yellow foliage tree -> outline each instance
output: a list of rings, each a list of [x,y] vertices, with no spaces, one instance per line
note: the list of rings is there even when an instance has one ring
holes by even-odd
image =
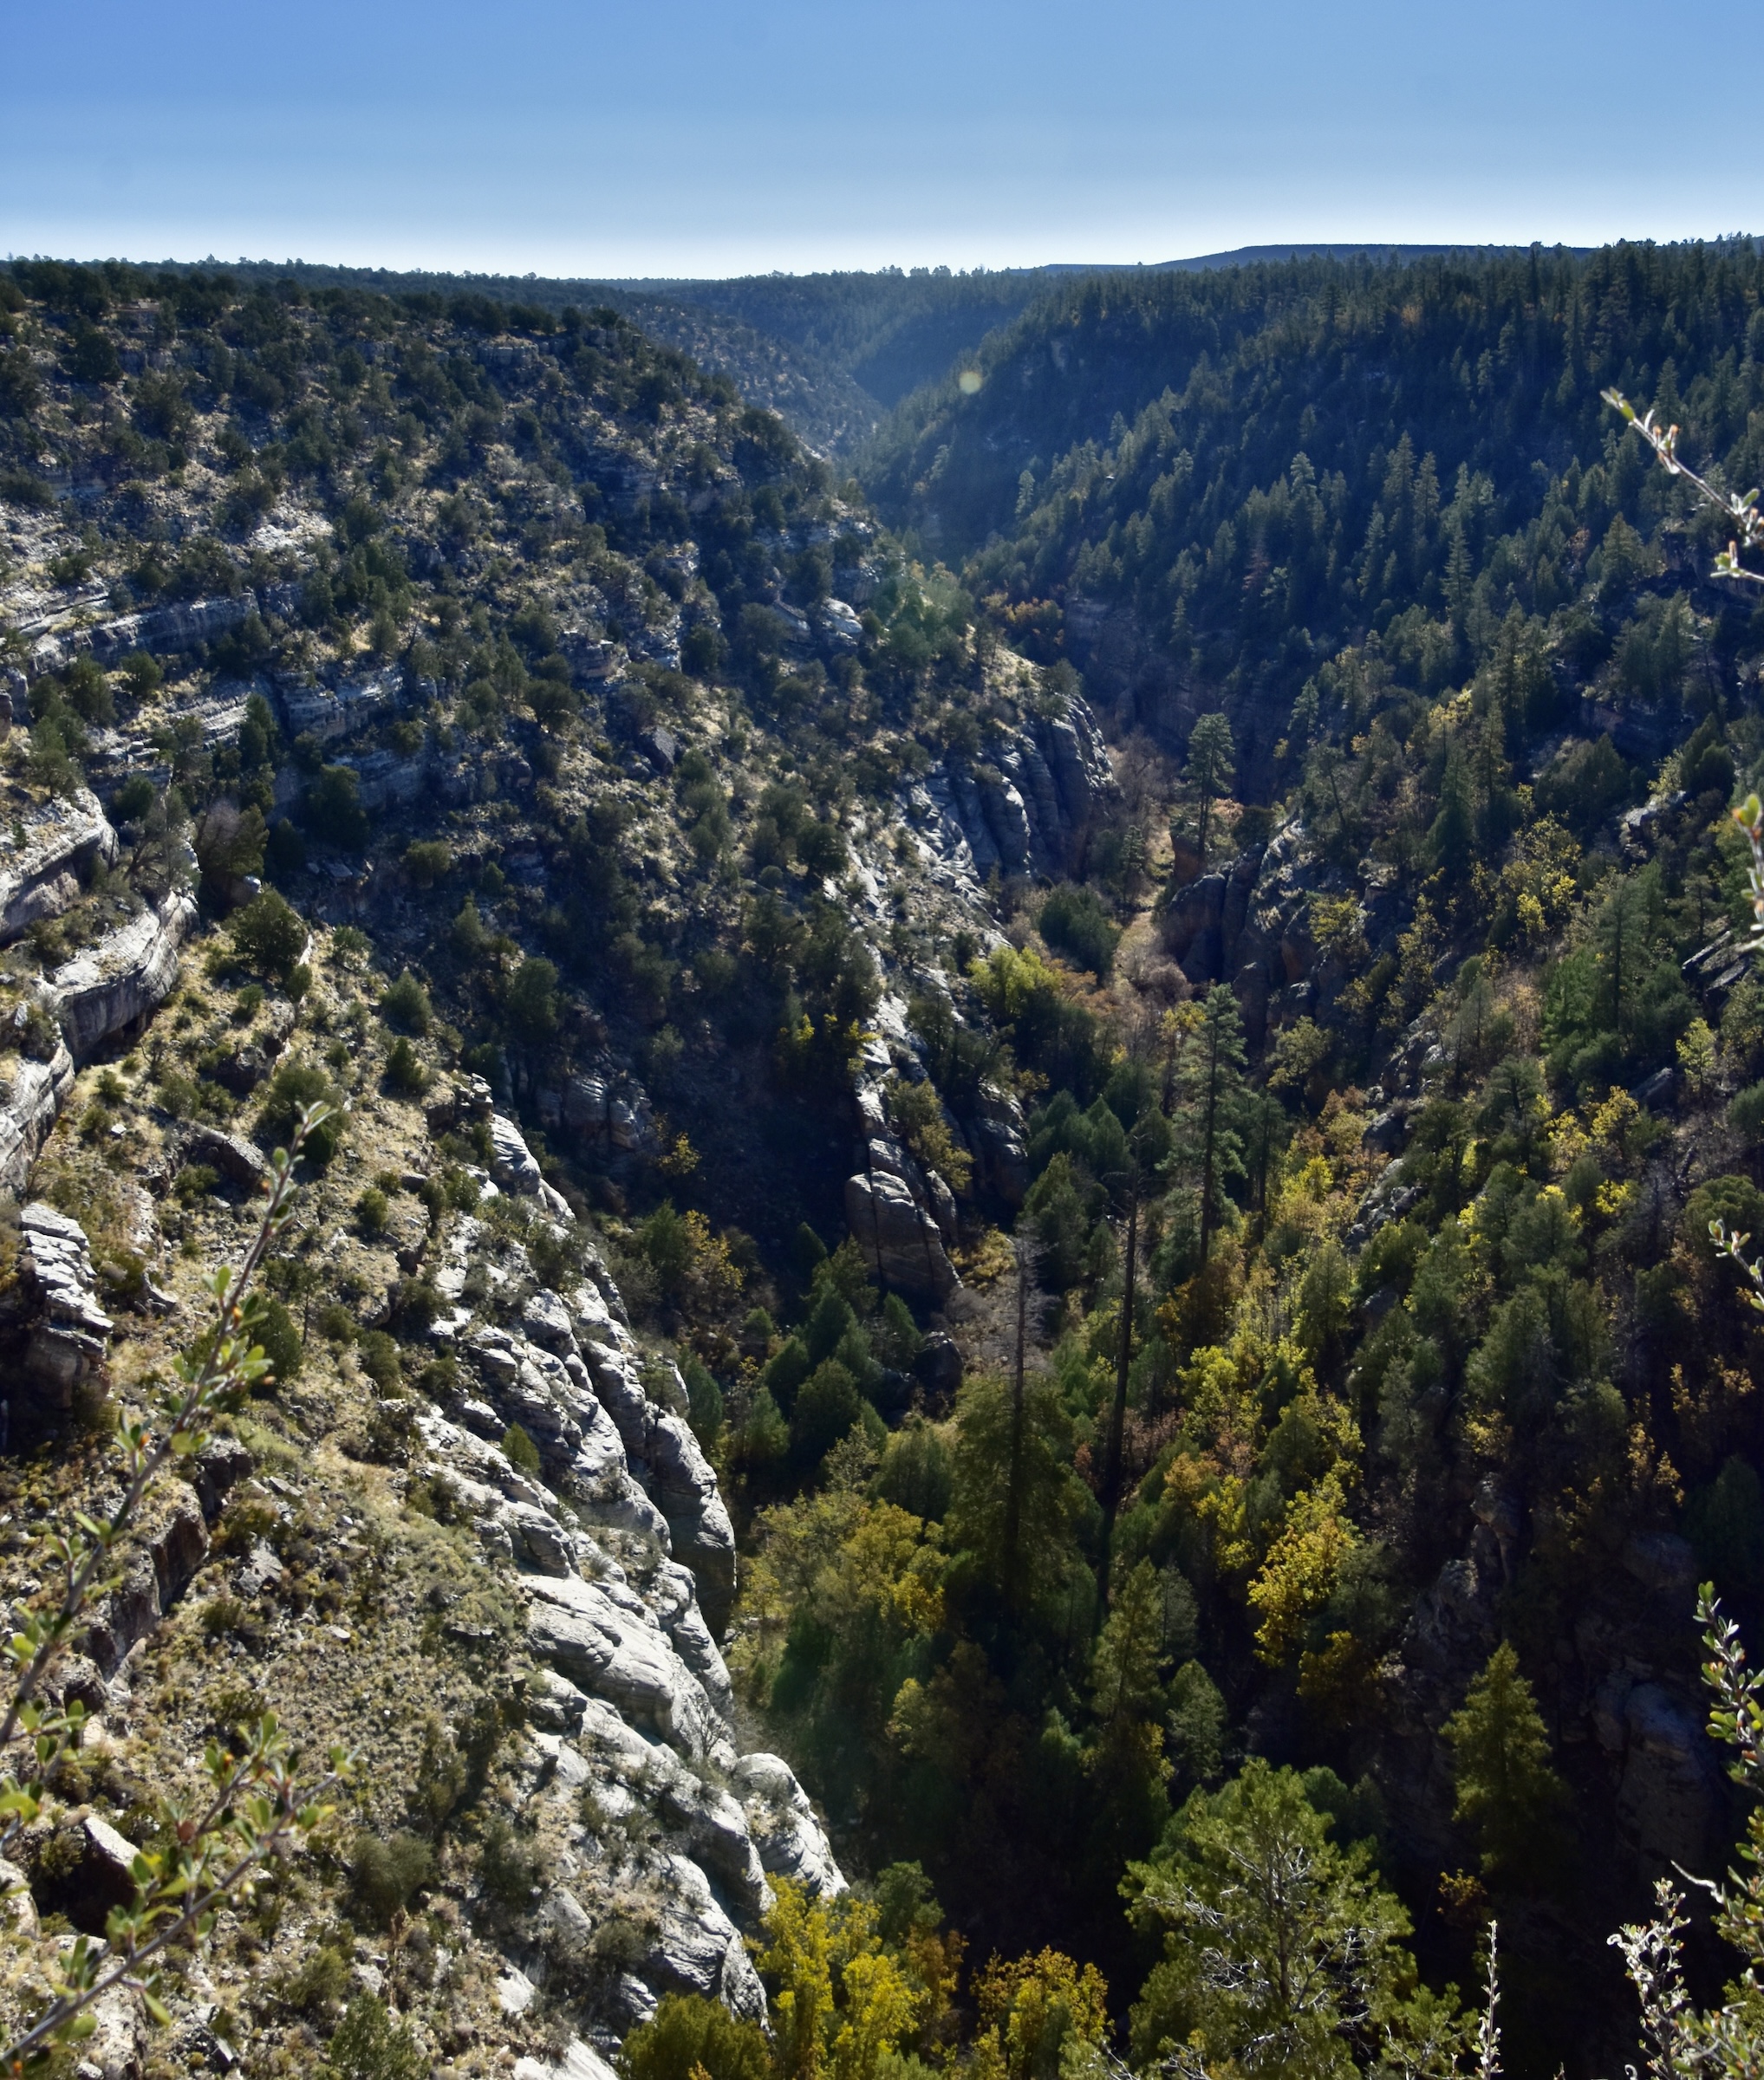
[[[943,1622],[942,1576],[946,1563],[937,1527],[892,1504],[868,1502],[857,1490],[832,1489],[765,1511],[759,1520],[758,1550],[744,1570],[741,1637],[730,1658],[736,1674],[762,1691],[773,1674],[794,1614],[805,1609],[839,1637],[867,1636],[885,1646],[915,1635],[936,1631]]]
[[[1273,1666],[1287,1661],[1299,1648],[1306,1622],[1327,1602],[1358,1535],[1345,1512],[1345,1499],[1338,1474],[1333,1470],[1290,1504],[1285,1525],[1247,1591],[1248,1602],[1258,1615],[1257,1651],[1260,1659]]]
[[[783,2080],[874,2080],[882,2062],[914,2028],[927,1997],[880,1941],[875,1907],[847,1895],[834,1901],[814,1898],[790,1880],[775,1879],[773,1905],[765,1921],[765,1942],[758,1967],[771,1983],[776,2070]]]
[[[972,1182],[973,1161],[969,1151],[957,1143],[946,1119],[939,1094],[928,1081],[915,1085],[896,1076],[888,1087],[889,1111],[897,1129],[919,1160],[940,1173],[955,1193],[966,1193]]]
[[[975,1990],[982,2027],[975,2044],[974,2073],[983,2080],[1034,2080],[1060,2071],[1063,2051],[1070,2043],[1100,2044],[1107,2028],[1107,1983],[1092,1963],[1079,1967],[1071,1957],[1048,1947],[1038,1954],[1006,1963],[995,1956],[976,1980]]]
[[[791,1882],[781,1880],[774,1886],[774,1902],[764,1922],[767,1943],[758,1960],[759,1970],[777,1986],[770,2002],[776,2038],[775,2064],[784,2080],[807,2080],[823,2070],[824,2041],[833,2012],[833,1934],[826,1907]]]

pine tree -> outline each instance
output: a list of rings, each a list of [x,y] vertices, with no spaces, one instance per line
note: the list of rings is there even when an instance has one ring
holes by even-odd
[[[1502,1641],[1469,1688],[1462,1708],[1445,1725],[1445,1736],[1454,1750],[1457,1789],[1454,1818],[1476,1833],[1485,1874],[1518,1878],[1538,1872],[1557,1839],[1556,1817],[1565,1794],[1563,1784],[1551,1766],[1547,1730],[1511,1643]]]
[[[1166,1628],[1164,1588],[1150,1560],[1142,1560],[1122,1580],[1094,1652],[1090,1693],[1097,1722],[1085,1760],[1097,1801],[1089,1847],[1117,1875],[1124,1862],[1146,1853],[1158,1839],[1169,1818],[1166,1786],[1173,1771],[1164,1752],[1164,1691],[1160,1679]]]
[[[1245,1079],[1246,1055],[1241,1017],[1232,990],[1221,984],[1212,986],[1205,1000],[1201,1022],[1188,1043],[1177,1074],[1176,1161],[1198,1190],[1201,1261],[1204,1264],[1226,1203],[1228,1186],[1246,1176],[1241,1129],[1247,1089]]]
[[[1461,642],[1467,633],[1475,574],[1474,563],[1462,524],[1449,524],[1451,537],[1445,581],[1445,593],[1455,634]]]
[[[1130,1864],[1123,1888],[1139,1927],[1163,1934],[1166,1956],[1147,1980],[1130,2018],[1134,2064],[1149,2070],[1181,2045],[1185,2070],[1233,2072],[1253,2080],[1297,2080],[1297,2076],[1353,2076],[1352,2042],[1380,2044],[1388,2028],[1401,2040],[1414,2013],[1414,1966],[1403,1944],[1411,1925],[1400,1901],[1379,1887],[1364,1843],[1344,1849],[1331,1838],[1331,1820],[1311,1804],[1299,1774],[1253,1757],[1238,1777],[1216,1793],[1194,1792],[1174,1819],[1155,1859]]]
[[[1635,876],[1620,877],[1598,914],[1593,932],[1603,985],[1602,1004],[1611,1029],[1623,1043],[1628,1039],[1645,975],[1656,932],[1657,883],[1652,868]]]
[[[1025,1381],[1019,1413],[1012,1381],[983,1374],[965,1381],[957,1401],[952,1459],[953,1492],[946,1522],[954,1547],[973,1556],[984,1576],[1024,1612],[1032,1611],[1065,1585],[1078,1562],[1075,1531],[1090,1498],[1072,1468],[1071,1423],[1055,1386],[1031,1376]],[[1013,1517],[1019,1530],[1014,1547],[1008,1541]]]
[[[1475,838],[1471,784],[1461,747],[1455,739],[1448,750],[1440,788],[1438,809],[1429,835],[1429,854],[1432,865],[1455,887],[1467,878]]]
[[[1098,1719],[1106,1725],[1123,1718],[1146,1719],[1160,1707],[1163,1697],[1159,1673],[1165,1634],[1164,1591],[1150,1560],[1141,1560],[1123,1582],[1095,1649],[1091,1674],[1092,1700]]]
[[[1189,739],[1188,756],[1188,783],[1195,798],[1197,825],[1196,842],[1201,872],[1205,873],[1211,810],[1215,801],[1230,789],[1235,776],[1235,749],[1229,722],[1221,712],[1202,715],[1195,723]]]

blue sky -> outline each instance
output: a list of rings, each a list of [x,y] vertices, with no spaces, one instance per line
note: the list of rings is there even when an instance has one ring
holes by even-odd
[[[572,0],[309,0],[296,8],[244,0],[83,0],[79,9],[0,0],[0,248],[79,256],[263,257],[613,276],[851,266],[1152,261],[1266,241],[1593,242],[1764,230],[1764,174],[1741,172],[1764,82],[1764,40],[1742,22],[1721,49],[1709,16],[1675,88],[1667,11],[1624,0],[1332,4],[1192,5],[1186,0],[1015,0],[620,4]]]

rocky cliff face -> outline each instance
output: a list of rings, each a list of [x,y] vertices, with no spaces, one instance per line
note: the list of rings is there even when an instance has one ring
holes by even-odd
[[[520,1884],[491,1892],[466,1875],[436,1895],[450,1918],[453,1957],[439,1968],[455,2039],[507,2047],[531,2077],[601,2073],[621,2037],[669,1990],[692,1990],[758,2017],[765,2005],[745,1939],[757,1933],[777,1875],[829,1895],[845,1886],[821,1824],[786,1761],[741,1748],[720,1645],[735,1586],[734,1536],[713,1471],[686,1420],[687,1393],[672,1361],[638,1344],[606,1262],[549,1190],[513,1122],[491,1115],[499,1186],[486,1174],[477,1212],[452,1215],[435,1255],[434,1396],[381,1395],[362,1381],[291,1394],[284,1419],[326,1445],[303,1467],[260,1424],[218,1439],[156,1501],[62,1684],[99,1715],[87,1750],[98,1764],[153,1784],[168,1766],[156,1671],[179,1655],[190,1695],[242,1678],[297,1725],[330,1717],[348,1694],[325,1660],[300,1654],[321,1639],[386,1700],[386,1722],[422,1723],[410,1674],[429,1667],[438,1706],[463,1695],[451,1664],[461,1654],[483,1667],[500,1733],[488,1801],[520,1844]],[[107,1314],[80,1222],[39,1203],[22,1215],[23,1247],[0,1321],[15,1360],[13,1419],[54,1422],[192,1320],[191,1297]],[[24,1861],[38,1905],[87,1924],[129,1846],[126,1818],[55,1808]],[[445,1543],[448,1565],[400,1608],[309,1632],[319,1567],[343,1575],[364,1537],[395,1575],[402,1524]],[[179,2042],[195,2046],[221,1999],[249,2036],[229,1981],[230,1916],[205,1998],[173,2002]],[[426,2009],[419,1990],[370,1950],[357,1954],[358,1983],[390,1988],[410,2013]],[[119,2080],[141,2070],[142,2018],[124,2009],[110,2019]],[[429,1796],[407,1763],[366,1798],[371,1810]],[[434,1163],[421,1113],[407,1112],[402,1152],[413,1167]],[[578,1267],[560,1290],[535,1282],[533,1255]],[[504,1441],[517,1430],[536,1447],[537,1467],[523,1467]],[[270,2000],[257,2017],[272,2040],[290,2015]],[[235,1628],[217,1667],[200,1642],[225,1639],[212,1613]],[[178,1263],[150,1244],[156,1269],[178,1286]],[[440,1115],[464,1117],[476,1101],[468,1088]],[[321,1563],[314,1537],[335,1543],[342,1561]]]
[[[594,1272],[568,1295],[535,1290],[509,1329],[446,1317],[436,1332],[465,1360],[460,1391],[442,1410],[420,1414],[417,1477],[440,1480],[495,1563],[513,1576],[532,1665],[523,1702],[531,1735],[517,1796],[522,1829],[557,1844],[550,1882],[509,1965],[501,1997],[517,2013],[543,1989],[616,2034],[645,2018],[669,1989],[720,1998],[737,2013],[764,2016],[764,1997],[744,1943],[769,1904],[768,1874],[782,1874],[823,1893],[845,1883],[799,1784],[779,1758],[737,1751],[730,1680],[713,1632],[726,1623],[734,1586],[735,1542],[713,1476],[682,1416],[686,1393],[672,1364],[645,1361],[625,1326],[616,1287],[592,1259]],[[517,1423],[539,1447],[539,1473],[519,1472],[494,1441]],[[483,1230],[455,1243],[468,1266]]]
[[[72,1087],[75,1067],[117,1037],[142,1024],[166,998],[177,978],[179,948],[197,913],[192,896],[179,889],[108,933],[75,959],[63,964],[13,1009],[11,1038],[18,1051],[0,1067],[0,1189],[19,1194]]]
[[[907,791],[902,806],[925,846],[935,882],[977,903],[993,870],[1005,876],[1034,874],[1058,878],[1075,868],[1088,829],[1116,791],[1101,733],[1087,704],[1074,698],[1052,713],[1034,715],[1025,726],[1004,731],[984,756],[950,756]]]
[[[0,945],[9,944],[39,920],[56,916],[75,900],[82,873],[94,859],[108,864],[116,858],[118,840],[94,796],[82,788],[70,797],[55,796],[17,808],[21,810],[5,852],[0,854]]]
[[[45,994],[75,1060],[88,1059],[103,1043],[147,1017],[167,996],[178,975],[178,952],[196,916],[196,903],[187,893],[179,889],[51,973]]]
[[[16,1054],[10,1063],[0,1102],[0,1186],[16,1195],[25,1190],[30,1169],[56,1119],[73,1082],[75,1064],[57,1032],[45,1048],[46,1060]]]
[[[0,1449],[10,1445],[16,1398],[21,1439],[66,1422],[74,1412],[76,1396],[102,1382],[107,1341],[114,1323],[99,1303],[88,1239],[77,1221],[40,1202],[24,1206],[19,1217],[20,1250],[15,1277],[0,1297],[0,1323],[10,1329],[11,1391],[0,1405]]]
[[[1086,836],[1119,793],[1100,731],[1087,705],[1075,698],[999,737],[985,760],[949,756],[900,796],[894,822],[861,834],[858,880],[877,924],[884,912],[879,890],[903,857],[910,861],[927,917],[972,933],[980,945],[1001,944],[986,887],[995,875],[1058,879],[1077,867]],[[947,1180],[911,1153],[889,1110],[890,1080],[924,1081],[923,1041],[911,1028],[901,989],[914,986],[915,977],[895,973],[852,1079],[855,1165],[843,1186],[843,1211],[848,1229],[879,1283],[935,1305],[944,1302],[960,1282],[950,1255],[956,1248],[959,1208]],[[1019,1204],[1028,1180],[1021,1111],[1015,1101],[988,1083],[968,1119],[945,1118],[956,1146],[973,1157],[979,1187],[1006,1206]],[[941,973],[924,978],[939,986],[950,978]]]

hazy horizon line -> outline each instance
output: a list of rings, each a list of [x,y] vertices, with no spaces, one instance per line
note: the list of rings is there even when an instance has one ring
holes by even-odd
[[[1559,240],[1344,238],[1268,240],[1156,260],[1053,261],[962,266],[935,263],[732,270],[726,273],[615,274],[567,270],[394,263],[270,256],[133,257],[124,252],[88,256],[8,250],[7,262],[48,260],[78,265],[121,264],[146,269],[235,268],[303,270],[400,278],[596,285],[631,291],[674,289],[690,283],[743,280],[809,280],[826,276],[975,278],[999,276],[1171,271],[1319,257],[1425,257],[1540,251],[1580,257],[1619,245],[1727,245],[1750,243],[1758,234],[1736,231],[1664,239],[1644,236],[1614,237],[1590,244]]]

